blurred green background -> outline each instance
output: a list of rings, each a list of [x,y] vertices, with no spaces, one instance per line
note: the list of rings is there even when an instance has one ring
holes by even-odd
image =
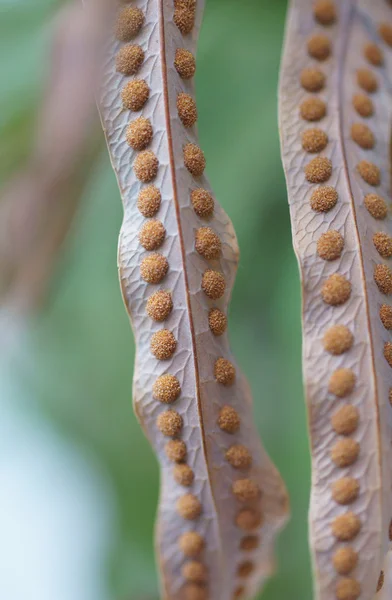
[[[121,201],[105,149],[98,158],[71,231],[59,257],[45,305],[30,325],[22,348],[6,360],[1,371],[3,423],[12,422],[13,434],[3,439],[1,466],[12,465],[23,444],[25,449],[5,483],[15,481],[15,472],[20,472],[24,502],[21,518],[16,508],[9,513],[9,537],[19,536],[23,549],[31,536],[30,523],[40,522],[33,545],[42,559],[33,579],[29,580],[26,555],[16,567],[10,555],[6,567],[30,584],[26,598],[47,600],[35,587],[62,568],[65,574],[70,560],[78,563],[78,570],[65,577],[61,587],[55,580],[50,590],[55,600],[158,600],[152,540],[158,489],[158,468],[154,457],[131,410],[131,393],[134,345],[118,286],[116,262],[117,237],[122,217]],[[207,157],[208,174],[217,197],[234,222],[242,255],[230,311],[230,338],[233,349],[254,391],[255,415],[264,443],[287,483],[291,496],[292,520],[278,542],[279,570],[262,595],[265,600],[312,599],[307,541],[307,511],[310,472],[301,373],[300,291],[297,268],[292,246],[284,177],[280,161],[277,119],[277,83],[286,7],[285,0],[207,0],[198,56],[197,91],[201,145]],[[53,0],[0,0],[0,176],[3,183],[28,155],[48,63],[49,25],[61,2]],[[53,554],[53,542],[42,543],[49,508],[55,514],[50,516],[57,537]],[[40,471],[42,477],[27,483],[32,469]],[[11,591],[0,593],[8,600],[23,598]],[[34,505],[28,495],[36,493],[35,484],[42,491]],[[7,497],[11,507],[15,507],[12,484]],[[10,553],[3,538],[0,557]],[[62,489],[69,500],[61,505]],[[65,517],[67,526],[62,530],[59,524]]]

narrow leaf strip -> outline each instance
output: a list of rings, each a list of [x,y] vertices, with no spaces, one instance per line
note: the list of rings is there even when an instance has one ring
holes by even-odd
[[[227,309],[238,260],[238,248],[232,225],[215,199],[204,174],[206,162],[196,136],[197,110],[194,97],[195,52],[203,5],[201,0],[141,0],[119,7],[115,38],[108,53],[100,109],[112,161],[123,199],[124,215],[119,244],[119,271],[125,305],[131,317],[137,345],[134,385],[134,402],[136,412],[158,456],[162,468],[161,493],[157,526],[157,548],[162,577],[163,597],[173,600],[225,600],[252,596],[272,570],[274,537],[287,518],[287,497],[281,479],[262,448],[253,423],[249,389],[230,352],[227,337]]]
[[[389,544],[389,528],[392,513],[391,476],[391,446],[392,416],[390,402],[392,347],[389,330],[392,326],[388,297],[392,292],[392,273],[389,266],[392,253],[391,223],[387,208],[390,201],[391,65],[390,51],[380,32],[380,24],[392,17],[390,5],[383,0],[373,2],[348,0],[340,3],[327,0],[292,0],[288,19],[280,89],[280,120],[282,152],[288,186],[295,250],[299,261],[303,287],[303,357],[312,451],[312,488],[310,514],[310,534],[315,570],[315,595],[318,600],[372,600],[380,583],[380,569]]]

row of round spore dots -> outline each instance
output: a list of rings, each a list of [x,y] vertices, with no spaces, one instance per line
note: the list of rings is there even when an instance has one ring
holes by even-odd
[[[199,255],[208,263],[219,260],[222,254],[222,244],[220,238],[210,225],[214,214],[214,199],[209,191],[197,185],[204,172],[206,165],[204,154],[197,144],[189,143],[183,147],[184,165],[195,181],[195,186],[191,192],[190,199],[193,209],[200,220],[200,224],[195,233],[195,248]],[[241,549],[248,552],[258,547],[259,537],[249,534],[261,525],[261,514],[253,505],[261,493],[256,482],[245,476],[252,463],[252,456],[245,446],[238,444],[228,444],[226,459],[239,476],[232,485],[232,493],[240,504],[235,525],[245,533],[240,542]],[[201,284],[204,293],[213,303],[206,317],[212,335],[218,337],[224,334],[227,328],[227,318],[223,311],[216,305],[224,295],[226,288],[225,278],[221,272],[212,268],[210,263],[203,273]],[[181,92],[177,98],[177,113],[184,127],[189,131],[195,124],[198,116],[195,100],[191,95]],[[192,80],[196,70],[195,58],[190,51],[184,48],[178,48],[175,53],[174,65],[179,77],[183,80]],[[240,417],[235,409],[227,405],[222,408],[217,416],[217,424],[226,435],[232,436],[240,429],[241,423]],[[217,357],[214,366],[214,376],[218,385],[230,387],[235,384],[236,374],[234,365],[224,357]],[[176,0],[175,5],[174,20],[183,35],[189,34],[191,18],[185,18],[186,13],[194,11],[195,4],[194,0]],[[184,576],[192,581],[188,585],[188,597],[192,600],[202,600],[208,596],[204,578],[196,579],[190,577],[186,562]],[[253,572],[254,566],[250,560],[243,560],[237,567],[238,580],[243,580]],[[185,555],[189,557],[189,549],[183,541],[187,539],[193,540],[195,533],[186,533],[180,540],[180,546]],[[234,594],[234,598],[240,598],[245,592],[244,584],[240,583]]]
[[[381,45],[383,41],[387,46],[392,47],[392,25],[387,23],[381,23],[379,27],[380,44],[370,41],[363,47],[363,56],[366,66],[357,70],[357,85],[361,88],[361,92],[354,96],[353,103],[354,109],[363,120],[352,125],[351,134],[352,140],[365,151],[373,149],[376,143],[376,138],[370,126],[373,117],[376,117],[376,108],[371,96],[377,93],[379,86],[379,78],[377,72],[384,66],[384,51]],[[392,294],[392,272],[389,265],[385,263],[378,263],[374,269],[374,280],[381,295],[386,296]],[[376,220],[382,221],[388,217],[388,208],[384,198],[374,193],[370,193],[365,198],[365,205],[371,217]],[[357,166],[357,171],[366,184],[375,188],[381,184],[381,171],[378,166],[363,159]],[[380,257],[386,260],[392,257],[392,237],[383,231],[378,231],[373,236],[373,244]],[[379,311],[381,321],[386,330],[392,330],[392,306],[382,301]],[[387,362],[392,368],[392,342],[384,342],[384,355]],[[384,574],[381,570],[377,586],[377,593],[383,588],[384,580]],[[388,532],[389,540],[392,541],[392,520]],[[392,387],[389,392],[389,401],[392,405]]]
[[[338,468],[345,469],[356,463],[360,449],[358,442],[352,437],[358,428],[360,417],[357,407],[344,400],[350,397],[356,384],[356,377],[352,369],[340,368],[331,373],[327,390],[337,399],[345,401],[331,416],[331,426],[337,438],[331,450],[331,460]],[[326,185],[333,172],[333,165],[329,158],[319,155],[329,144],[328,134],[320,126],[314,127],[303,130],[302,137],[302,146],[305,153],[317,155],[305,165],[305,177],[308,183],[315,186],[311,195],[310,204],[313,211],[320,213],[326,213],[334,209],[338,201],[338,193],[334,187]],[[350,575],[358,563],[358,554],[349,543],[360,533],[361,523],[357,515],[351,509],[332,520],[331,533],[340,544],[332,557],[334,569],[340,577],[337,583],[335,592],[337,600],[354,600],[360,597],[361,590],[359,582]],[[308,55],[315,61],[315,65],[303,70],[300,77],[302,87],[313,94],[304,99],[300,106],[300,114],[303,120],[315,124],[322,123],[328,109],[326,104],[318,95],[328,84],[322,67],[330,58],[332,51],[332,36],[321,32],[311,37],[307,43]],[[343,275],[336,271],[324,281],[321,290],[322,301],[332,307],[338,307],[349,301],[351,294],[351,282]],[[339,356],[349,352],[354,345],[354,337],[349,328],[342,324],[336,322],[326,330],[322,340],[325,351],[333,356]],[[317,254],[319,259],[330,262],[339,260],[344,252],[344,232],[331,229],[321,235],[317,243]],[[332,482],[331,491],[333,501],[339,505],[348,507],[356,501],[360,492],[360,483],[355,479],[347,475]],[[336,3],[330,0],[319,0],[313,4],[313,13],[316,22],[327,30],[333,27],[338,18]]]

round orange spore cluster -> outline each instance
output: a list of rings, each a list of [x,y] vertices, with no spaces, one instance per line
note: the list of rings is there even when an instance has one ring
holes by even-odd
[[[338,231],[334,230],[330,230],[321,235],[317,243],[317,250],[318,256],[324,260],[331,261],[338,259],[341,255],[344,247],[344,240],[342,236]]]
[[[310,92],[319,92],[324,88],[325,84],[325,75],[319,69],[313,68],[305,68],[301,73],[300,80],[302,87],[306,90]]]
[[[189,34],[192,30],[194,26],[195,21],[196,5],[196,0],[175,0],[174,4],[175,8],[174,13],[174,21],[176,25],[180,31],[183,35]]]
[[[215,308],[210,310],[208,317],[208,321],[211,332],[216,336],[220,336],[226,331],[227,327],[227,316],[219,309]]]
[[[156,284],[161,282],[167,274],[169,267],[167,259],[162,255],[157,253],[153,253],[145,257],[142,261],[140,268],[142,279],[148,283],[152,284]]]
[[[355,538],[358,534],[361,528],[361,523],[358,517],[351,511],[337,517],[336,517],[332,523],[332,532],[335,537],[340,541],[348,542]]]
[[[380,313],[380,318],[384,326],[387,330],[392,330],[392,306],[384,304],[380,307],[379,315]]]
[[[316,157],[307,164],[305,168],[305,174],[306,178],[309,183],[323,183],[327,181],[331,176],[332,172],[332,164],[331,160],[325,157]]]
[[[170,374],[166,374],[157,378],[153,386],[153,397],[163,403],[167,404],[171,404],[177,400],[180,395],[181,391],[181,387],[178,378]]]
[[[144,183],[148,183],[155,179],[158,173],[159,162],[156,156],[153,152],[145,150],[139,153],[134,162],[134,171],[136,176],[140,181]]]
[[[220,272],[211,270],[210,269],[205,271],[202,278],[202,288],[208,297],[214,300],[221,298],[224,295],[226,286],[224,277]]]
[[[255,500],[260,496],[260,489],[257,483],[249,479],[239,479],[234,482],[232,486],[232,490],[234,495],[239,501],[244,502]]]
[[[150,251],[158,249],[163,243],[165,238],[166,232],[165,228],[161,221],[154,219],[146,222],[143,226],[139,233],[139,242],[145,249]]]
[[[363,117],[367,118],[373,115],[374,111],[373,102],[369,97],[362,93],[354,94],[353,101],[353,105],[358,114]]]
[[[330,40],[326,35],[322,34],[314,34],[308,41],[307,46],[309,55],[313,58],[319,61],[325,61],[330,56],[331,52],[331,44]]]
[[[116,36],[119,41],[126,42],[130,41],[133,38],[139,33],[144,23],[145,19],[143,12],[139,8],[133,7],[127,7],[122,10],[119,15],[117,20],[115,32]]]
[[[183,420],[180,414],[176,411],[172,410],[169,410],[160,414],[157,419],[157,426],[160,431],[164,435],[168,437],[173,437],[179,434],[183,426]]]
[[[344,353],[351,349],[354,340],[353,336],[351,332],[346,326],[342,325],[334,325],[327,330],[324,335],[323,342],[324,347],[326,351],[334,355],[339,355]]]
[[[390,46],[392,47],[392,25],[391,25],[387,23],[382,23],[379,28],[379,31],[380,35],[384,41],[386,43]]]
[[[185,443],[181,440],[170,440],[165,447],[165,453],[169,460],[173,462],[180,463],[186,460],[187,454],[187,448]]]
[[[234,383],[236,375],[236,371],[234,365],[228,360],[223,358],[219,358],[215,361],[214,370],[215,379],[221,384],[228,386],[232,385]]]
[[[384,345],[384,356],[390,367],[392,367],[392,343],[390,342],[386,342]]]
[[[149,185],[141,190],[138,197],[137,207],[141,214],[147,218],[150,218],[156,215],[160,207],[161,201],[161,194],[159,190],[154,185]]]
[[[381,232],[377,232],[373,237],[373,242],[376,249],[380,255],[384,258],[390,258],[392,255],[392,237],[385,233]]]
[[[237,575],[242,578],[248,577],[254,570],[255,567],[253,562],[249,561],[244,561],[238,566],[237,571]]]
[[[385,200],[376,194],[368,194],[365,198],[364,202],[367,209],[371,216],[376,219],[381,220],[385,219],[388,213],[388,208]]]
[[[177,483],[182,486],[186,487],[190,487],[194,480],[194,473],[191,467],[185,464],[178,464],[174,467],[173,474],[174,478]]]
[[[161,322],[167,319],[171,312],[173,308],[173,303],[171,294],[167,291],[161,290],[156,292],[151,296],[149,298],[146,305],[146,311],[148,315],[152,319],[157,322]]]
[[[184,163],[189,172],[195,177],[200,177],[203,173],[206,166],[206,162],[204,154],[200,147],[193,143],[189,143],[184,146],[183,153]]]
[[[367,60],[374,66],[382,66],[384,61],[384,56],[382,51],[378,45],[374,43],[367,43],[364,48],[364,55]]]
[[[143,107],[149,98],[150,90],[147,84],[144,80],[139,79],[135,79],[127,83],[122,89],[121,96],[124,108],[135,112],[140,111]]]
[[[259,511],[252,509],[243,509],[237,514],[236,519],[236,525],[241,529],[248,532],[252,531],[260,527],[263,521],[261,513]]]
[[[249,468],[252,463],[252,457],[248,449],[242,445],[239,444],[231,446],[226,453],[226,458],[230,465],[237,469],[243,470]]]
[[[331,423],[334,430],[337,434],[346,436],[350,435],[356,431],[358,427],[359,421],[359,413],[357,408],[352,405],[345,405],[336,411],[333,415],[331,419]]]
[[[375,144],[375,139],[373,133],[368,126],[362,123],[353,123],[351,130],[351,136],[354,142],[356,142],[361,148],[366,149],[372,149]]]
[[[327,146],[328,142],[328,137],[326,133],[322,130],[317,128],[312,128],[314,129],[309,129],[303,132],[302,137],[302,146],[305,151],[311,153],[316,153],[320,152]]]
[[[142,150],[146,148],[150,143],[152,139],[153,135],[153,131],[152,126],[150,120],[143,117],[139,117],[130,124],[127,130],[126,135],[126,139],[129,146],[136,150]]]
[[[195,73],[196,69],[196,64],[195,59],[192,53],[185,49],[177,49],[175,55],[174,65],[179,75],[183,79],[189,79],[193,77]]]
[[[208,600],[208,592],[205,586],[193,583],[189,583],[184,586],[181,591],[183,595],[184,600]]]
[[[258,536],[249,535],[251,536],[247,536],[243,537],[240,543],[240,549],[246,551],[250,551],[254,550],[258,548],[260,544],[260,540]]]
[[[378,82],[376,77],[373,72],[368,69],[362,68],[357,71],[357,82],[359,86],[365,91],[369,93],[373,93],[377,91],[378,87]]]
[[[189,531],[181,535],[179,539],[179,546],[184,555],[190,558],[193,558],[199,556],[203,550],[205,546],[205,542],[203,537],[198,533],[194,531]]]
[[[180,93],[177,97],[177,108],[178,114],[182,123],[186,128],[190,128],[196,123],[198,115],[197,110],[196,104],[193,98],[188,94],[184,93]]]
[[[207,576],[207,569],[203,564],[198,561],[189,561],[183,566],[182,570],[182,574],[184,578],[195,583],[205,583]]]
[[[206,218],[210,217],[213,213],[214,209],[214,200],[211,194],[207,191],[201,188],[197,188],[191,192],[191,199],[192,205],[197,215],[202,218]]]
[[[346,302],[349,298],[351,294],[351,285],[349,281],[342,275],[337,273],[330,276],[325,282],[322,287],[321,294],[323,299],[325,303],[333,306],[337,306],[342,304]]]
[[[352,503],[358,498],[360,486],[358,480],[351,477],[344,477],[339,479],[332,484],[332,494],[333,498],[338,504],[343,505],[347,505]]]
[[[131,44],[121,48],[118,53],[116,57],[116,70],[126,76],[134,75],[138,72],[140,68],[143,63],[145,57],[144,52],[140,45],[135,45]]]
[[[219,237],[212,228],[208,227],[201,227],[196,231],[195,240],[195,247],[197,252],[207,260],[211,260],[219,258],[221,253],[222,245]]]
[[[181,517],[187,520],[193,520],[197,519],[200,515],[202,511],[202,507],[200,502],[197,497],[192,494],[185,494],[179,498],[176,505],[177,511]]]
[[[360,447],[358,443],[354,440],[350,438],[342,439],[337,441],[331,450],[331,458],[334,463],[340,468],[344,468],[350,466],[355,463],[359,455],[360,451]]]
[[[358,581],[354,579],[350,578],[344,578],[337,583],[336,590],[336,600],[356,600],[360,597],[361,593],[361,587]]]
[[[336,205],[338,198],[338,194],[336,190],[332,187],[328,186],[321,186],[313,191],[310,201],[311,208],[317,212],[327,212],[332,209]]]
[[[333,563],[336,570],[338,574],[342,575],[346,575],[354,570],[358,563],[358,553],[354,549],[349,546],[345,546],[338,549],[335,553],[333,557]]]
[[[328,388],[329,392],[340,398],[347,397],[353,390],[355,386],[356,380],[355,375],[351,369],[342,368],[333,372],[330,378]]]
[[[222,431],[225,431],[226,433],[233,434],[239,430],[241,421],[238,412],[230,406],[223,406],[220,411],[218,419],[218,425]]]
[[[374,273],[374,279],[381,293],[388,295],[392,293],[392,272],[390,268],[386,265],[382,264],[378,264],[375,268]]]
[[[304,120],[311,121],[319,121],[326,115],[327,109],[326,105],[324,101],[316,97],[312,97],[304,99],[300,106],[300,112],[301,116]]]
[[[177,346],[177,342],[172,332],[166,329],[162,329],[153,334],[150,344],[150,348],[153,355],[159,360],[166,360],[170,359],[173,355],[175,351]]]

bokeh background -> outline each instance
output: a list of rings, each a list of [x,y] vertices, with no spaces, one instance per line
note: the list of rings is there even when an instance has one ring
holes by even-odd
[[[0,598],[10,600],[159,600],[152,542],[159,478],[156,460],[133,415],[131,401],[134,344],[118,286],[116,262],[117,237],[122,217],[121,201],[105,147],[101,147],[69,234],[59,253],[43,304],[25,328],[17,345],[2,344],[0,376]],[[235,224],[241,251],[241,261],[230,310],[230,340],[239,362],[249,379],[254,393],[255,419],[266,446],[286,481],[291,495],[292,519],[278,543],[278,571],[263,593],[264,600],[311,599],[310,563],[307,542],[307,510],[309,491],[309,456],[301,371],[300,289],[297,267],[292,248],[285,184],[279,153],[277,117],[277,85],[286,7],[286,0],[207,0],[198,56],[197,91],[201,145],[206,154],[208,174],[217,197]],[[54,0],[0,0],[0,177],[3,184],[28,157],[50,58],[50,25],[62,2]]]

